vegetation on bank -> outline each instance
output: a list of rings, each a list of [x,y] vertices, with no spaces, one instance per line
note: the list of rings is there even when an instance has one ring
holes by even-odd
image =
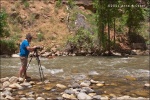
[[[68,49],[73,49],[71,53],[84,53],[82,52],[91,53],[95,53],[99,55],[104,52],[109,51],[110,55],[112,50],[117,51],[122,49],[119,42],[124,40],[119,40],[118,36],[126,36],[122,38],[128,37],[127,38],[124,42],[126,42],[126,45],[131,48],[132,43],[149,43],[148,28],[148,21],[149,15],[148,10],[149,10],[147,6],[148,5],[148,1],[144,2],[144,7],[133,7],[130,5],[140,5],[142,4],[136,2],[136,0],[125,1],[119,0],[112,1],[106,0],[94,0],[93,2],[94,10],[90,11],[85,9],[81,10],[78,6],[75,5],[75,1],[71,0],[69,0],[66,4],[68,8],[64,12],[69,14],[70,15],[65,17],[66,19],[62,19],[62,23],[64,20],[68,27],[68,29],[72,34],[68,36],[68,38],[65,43],[71,47]],[[17,15],[19,13],[13,13],[16,15],[12,15],[8,16],[7,12],[5,10],[1,10],[0,15],[1,24],[0,22],[1,27],[0,28],[1,34],[0,32],[1,40],[0,42],[1,46],[1,54],[6,54],[9,52],[10,54],[15,53],[15,52],[18,48],[16,46],[18,40],[21,36],[19,35],[21,31],[18,27],[13,28],[8,25],[8,23],[9,23],[13,24],[17,26],[17,25],[22,23],[25,28],[27,23],[28,24],[32,26],[39,17],[39,15],[37,14],[32,14],[27,22],[22,19]],[[62,8],[63,5],[62,0],[57,0],[55,3],[55,12],[59,13],[58,12],[57,10]],[[47,41],[42,31],[40,31],[37,35],[37,41],[39,42],[43,41]],[[30,5],[30,4],[27,0],[22,0],[21,4],[24,5],[24,9],[28,9]],[[84,22],[84,25],[80,25],[76,24],[79,16],[85,17],[81,20]],[[129,5],[129,7],[110,7],[114,4],[115,5]],[[14,7],[20,7],[20,3],[16,3]],[[49,9],[46,9],[45,12],[49,13]],[[50,1],[48,0],[44,0],[45,3]],[[37,2],[33,0],[34,2],[31,3]]]

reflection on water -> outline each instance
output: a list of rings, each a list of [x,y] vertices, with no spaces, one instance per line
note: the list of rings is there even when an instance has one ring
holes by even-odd
[[[54,75],[52,76],[67,78],[67,79],[70,78],[86,78],[91,75],[97,76],[95,75],[111,77],[113,76],[115,78],[127,76],[133,76],[137,78],[141,78],[148,79],[149,75],[149,57],[147,56],[136,56],[134,57],[119,58],[115,57],[57,57],[53,59],[40,58],[41,60],[41,64],[43,69],[44,75],[48,77]],[[19,58],[1,58],[1,77],[11,76],[15,76],[17,75],[21,64]],[[28,73],[33,77],[35,77],[40,74],[39,73],[38,67],[37,63],[35,59],[32,59],[32,60],[29,67],[28,68]]]

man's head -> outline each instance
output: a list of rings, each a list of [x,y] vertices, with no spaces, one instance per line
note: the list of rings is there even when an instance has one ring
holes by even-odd
[[[29,33],[27,35],[26,33],[26,38],[30,43],[32,39],[32,37],[30,33]]]

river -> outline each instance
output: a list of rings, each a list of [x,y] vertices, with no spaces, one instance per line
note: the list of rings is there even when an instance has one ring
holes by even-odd
[[[124,57],[106,57],[76,56],[74,57],[68,56],[64,57],[56,57],[52,59],[42,58],[40,58],[41,63],[45,78],[50,80],[54,82],[60,82],[64,84],[70,83],[76,81],[80,81],[85,80],[92,79],[100,81],[105,81],[105,83],[112,84],[116,85],[116,91],[114,91],[114,87],[105,87],[102,89],[104,89],[109,92],[114,94],[119,95],[120,93],[129,95],[129,92],[135,94],[135,91],[141,91],[143,88],[144,84],[148,82],[149,80],[150,67],[149,66],[149,58],[148,56],[144,56]],[[1,58],[1,77],[6,77],[17,76],[21,64],[19,58]],[[34,78],[40,78],[38,67],[36,60],[33,58],[27,71],[30,76]],[[140,95],[138,96],[148,97],[148,95],[143,94],[145,95]],[[132,80],[132,79],[136,79],[137,80]]]

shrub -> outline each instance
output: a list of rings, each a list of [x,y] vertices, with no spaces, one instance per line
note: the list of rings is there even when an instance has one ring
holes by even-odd
[[[14,53],[15,53],[16,49],[17,51],[17,45],[16,47],[15,41],[10,39],[11,40],[0,40],[0,49],[1,47],[0,52],[0,56],[2,54],[6,54],[10,55]]]

